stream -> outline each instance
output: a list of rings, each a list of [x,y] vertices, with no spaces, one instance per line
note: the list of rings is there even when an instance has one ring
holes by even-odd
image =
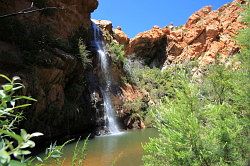
[[[126,132],[120,133],[122,134],[112,135],[100,136],[88,141],[87,149],[86,154],[86,158],[84,162],[84,166],[111,166],[113,162],[115,162],[114,166],[142,166],[142,160],[141,162],[143,152],[142,148],[142,144],[148,142],[150,137],[157,137],[157,130],[152,128],[151,129],[137,130]],[[64,156],[65,160],[63,166],[70,166],[72,157],[73,151],[75,147],[76,143],[68,144],[64,149]]]

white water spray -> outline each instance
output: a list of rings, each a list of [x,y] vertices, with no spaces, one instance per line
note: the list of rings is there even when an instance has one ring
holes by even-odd
[[[101,66],[101,70],[104,81],[104,85],[101,87],[101,91],[103,98],[104,103],[105,121],[106,126],[111,134],[115,134],[120,133],[119,129],[115,116],[115,112],[110,96],[110,87],[112,82],[109,69],[109,65],[107,52],[105,48],[105,45],[102,39],[103,38],[102,35],[100,28],[93,22],[92,21],[92,25],[94,32],[94,43],[97,50]]]

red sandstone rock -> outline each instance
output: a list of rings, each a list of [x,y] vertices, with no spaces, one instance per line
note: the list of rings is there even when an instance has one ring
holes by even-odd
[[[110,32],[108,33],[112,33],[112,30],[113,26],[111,21],[107,20],[97,20],[93,19],[91,20],[101,28],[104,30]]]
[[[142,33],[140,33],[134,38],[130,40],[129,45],[126,51],[127,54],[129,55],[134,53],[139,54],[142,56],[148,56],[152,53],[152,49],[158,45],[158,43],[162,41],[166,42],[167,35],[168,35],[170,31],[168,28],[164,28],[162,29],[158,27],[152,27],[154,28],[150,30]]]
[[[129,43],[130,40],[126,34],[122,31],[121,27],[117,27],[117,28],[113,30],[114,34],[114,35],[115,40],[119,41],[117,42],[125,46],[126,47]]]
[[[190,17],[187,22],[185,26],[186,28],[190,28],[191,27],[199,21],[201,20],[212,11],[212,7],[211,6],[207,6],[203,8],[196,12],[191,16]]]
[[[96,9],[98,5],[98,0],[48,0],[45,6],[53,7],[57,7],[61,10],[55,10],[54,14],[48,15],[44,15],[39,12],[24,15],[20,15],[16,17],[20,20],[26,20],[34,22],[39,25],[43,24],[50,26],[53,31],[57,36],[62,38],[66,38],[70,35],[81,26],[89,27],[91,23],[90,17],[90,13]],[[13,0],[8,2],[2,1],[0,3],[0,9],[1,13],[7,13],[5,14],[16,12],[25,9],[29,8],[33,0]],[[36,6],[36,3],[34,3],[34,9],[40,8],[40,6]]]
[[[143,96],[142,92],[141,92],[137,89],[131,85],[130,84],[126,84],[122,87],[122,91],[123,97],[124,98],[128,101],[132,101],[138,99],[138,98],[142,98]]]
[[[166,62],[162,62],[162,64],[168,64],[169,62],[178,63],[195,58],[199,58],[201,64],[207,64],[212,62],[217,54],[221,54],[223,58],[224,57],[228,57],[238,52],[239,48],[234,40],[234,36],[238,33],[239,30],[244,28],[246,26],[240,22],[241,18],[240,13],[244,10],[237,4],[239,3],[243,4],[247,1],[241,0],[234,0],[233,2],[225,5],[220,8],[216,11],[212,11],[211,6],[207,6],[194,13],[188,20],[186,24],[182,27],[178,28],[167,29],[162,29],[156,26],[152,29],[148,31],[138,34],[135,38],[131,39],[126,51],[127,55],[135,54],[139,56],[143,55],[150,56],[149,54],[154,50],[159,50],[159,45],[156,45],[165,37],[167,37],[166,52]]]

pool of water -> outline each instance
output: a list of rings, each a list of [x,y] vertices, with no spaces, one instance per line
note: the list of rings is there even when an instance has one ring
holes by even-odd
[[[156,129],[146,129],[144,130],[139,130],[126,132],[116,135],[100,136],[88,141],[88,144],[86,154],[86,158],[84,162],[84,166],[111,166],[114,161],[116,166],[139,166],[143,164],[141,160],[143,152],[142,148],[142,144],[146,142],[151,138],[157,136],[157,132]],[[75,142],[66,146],[64,152],[65,161],[64,162],[64,166],[70,166],[72,157],[73,150],[75,146]]]

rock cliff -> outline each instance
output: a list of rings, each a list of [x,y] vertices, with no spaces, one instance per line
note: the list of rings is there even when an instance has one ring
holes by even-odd
[[[24,14],[16,16],[16,18],[23,21],[28,20],[34,22],[39,25],[44,24],[50,27],[54,34],[58,37],[62,38],[66,38],[70,35],[81,26],[89,27],[91,23],[90,16],[91,12],[92,12],[97,8],[98,4],[98,0],[73,0],[69,1],[65,0],[57,0],[59,1],[51,0],[14,0],[10,1],[0,1],[1,6],[0,7],[0,14],[2,15],[11,13],[15,13],[21,11],[25,11],[24,9],[28,9],[27,11],[44,8],[49,7],[55,7],[55,9],[44,10],[40,12],[36,12],[28,14]],[[33,1],[33,7],[31,5]]]
[[[243,0],[236,0],[231,3],[225,5],[217,10],[213,11],[211,6],[207,6],[194,13],[188,20],[184,26],[176,27],[172,25],[161,28],[156,26],[150,30],[139,34],[130,40],[126,50],[127,56],[134,54],[137,56],[147,60],[147,65],[153,66],[162,67],[172,63],[180,63],[192,59],[199,59],[200,64],[207,64],[212,62],[217,54],[220,54],[224,58],[232,55],[238,52],[239,48],[233,38],[239,30],[244,28],[244,25],[240,22],[242,9],[240,5],[247,2]]]
[[[95,84],[96,80],[91,65],[84,67],[83,62],[79,54],[78,45],[80,37],[89,50],[91,50],[91,34],[90,26],[91,24],[90,15],[92,11],[98,7],[98,0],[74,0],[70,1],[62,0],[13,0],[11,1],[0,1],[0,15],[4,15],[21,11],[29,11],[49,7],[55,7],[58,9],[41,10],[41,11],[0,18],[0,73],[8,75],[10,77],[17,75],[21,77],[22,81],[26,88],[21,93],[24,95],[31,96],[38,100],[29,109],[24,111],[27,120],[22,125],[31,132],[36,131],[44,133],[43,140],[61,138],[65,136],[91,132],[95,130],[96,124],[96,111],[91,100],[91,93],[99,86]],[[95,58],[90,54],[88,58],[94,62]],[[32,7],[30,2],[34,2]]]
[[[247,3],[243,0],[234,0],[233,2],[223,6],[217,10],[213,11],[211,6],[207,6],[194,13],[188,20],[185,25],[177,27],[171,25],[161,28],[155,25],[151,30],[140,33],[130,40],[122,30],[121,27],[113,28],[111,21],[103,20],[96,20],[96,22],[103,30],[107,41],[115,40],[122,45],[124,45],[127,58],[133,61],[139,62],[143,65],[147,65],[150,67],[166,68],[168,65],[182,63],[196,58],[201,65],[206,65],[213,62],[215,59],[216,55],[221,54],[222,60],[225,58],[234,55],[240,50],[234,38],[240,29],[242,29],[246,26],[241,22],[241,13],[243,9],[240,5]],[[123,98],[119,101],[134,101],[141,98],[147,98],[147,94],[128,84],[124,84],[122,90]],[[135,126],[140,126],[138,122],[132,122],[128,115],[126,122],[128,127]],[[125,109],[122,105],[121,109],[117,108],[121,113],[129,115],[129,111]]]

